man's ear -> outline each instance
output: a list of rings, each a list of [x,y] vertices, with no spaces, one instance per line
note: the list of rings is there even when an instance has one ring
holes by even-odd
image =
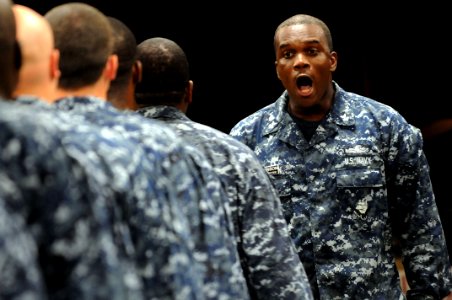
[[[176,107],[180,110],[186,114],[191,103],[192,103],[193,91],[193,82],[192,80],[188,80],[188,81],[186,84],[184,93],[183,98],[179,102]]]
[[[336,70],[337,66],[338,55],[337,54],[335,51],[332,51],[330,54],[330,60],[331,62],[330,71],[333,72]]]
[[[278,79],[280,79],[279,73],[278,70],[278,62],[276,59],[275,64],[275,68]]]
[[[189,80],[187,83],[185,95],[185,101],[189,106],[192,102],[193,98],[193,88],[194,84],[192,80]]]
[[[58,49],[53,49],[50,55],[50,77],[53,79],[59,79],[61,75],[61,72],[59,68],[60,53]]]
[[[141,82],[142,78],[142,63],[140,60],[136,60],[133,65],[132,70],[132,78],[134,85],[135,85]]]
[[[108,57],[104,71],[105,76],[111,81],[112,81],[116,78],[118,66],[118,56],[114,54],[113,54]]]

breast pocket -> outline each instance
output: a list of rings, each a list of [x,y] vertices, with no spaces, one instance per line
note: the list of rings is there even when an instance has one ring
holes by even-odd
[[[376,169],[358,168],[359,169],[343,170],[338,171],[336,179],[337,187],[337,200],[343,213],[341,219],[346,227],[356,232],[376,232],[383,229],[387,218],[388,206],[387,208],[386,193],[384,179],[380,169]]]

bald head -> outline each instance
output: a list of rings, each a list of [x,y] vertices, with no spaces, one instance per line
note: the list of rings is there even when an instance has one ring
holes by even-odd
[[[12,11],[12,2],[9,0],[0,0],[0,96],[4,98],[10,99],[14,88],[17,82],[17,73],[18,61],[20,61],[20,54],[17,50],[16,37],[16,31],[14,15]]]
[[[53,100],[57,85],[57,81],[59,76],[58,65],[58,51],[54,49],[54,38],[51,26],[43,16],[30,8],[19,4],[14,4],[13,9],[16,20],[17,34],[17,39],[21,48],[22,56],[22,65],[20,69],[18,84],[14,92],[15,97],[22,95],[33,95],[48,101]]]

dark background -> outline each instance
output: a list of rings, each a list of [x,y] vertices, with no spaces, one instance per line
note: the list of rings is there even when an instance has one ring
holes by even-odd
[[[282,93],[283,89],[276,76],[274,67],[273,34],[278,24],[293,14],[306,13],[319,17],[326,22],[332,32],[335,49],[339,54],[338,68],[333,78],[346,90],[365,95],[390,105],[397,109],[413,124],[421,126],[432,119],[441,116],[452,117],[449,92],[451,59],[449,48],[450,38],[450,18],[447,14],[446,1],[411,1],[406,3],[395,1],[297,1],[293,0],[273,1],[152,1],[140,0],[112,1],[83,1],[96,7],[106,14],[120,19],[135,33],[138,43],[150,37],[160,36],[173,39],[185,50],[190,62],[191,72],[195,85],[193,104],[187,114],[194,120],[206,124],[226,132],[243,117],[272,102]],[[51,1],[21,0],[14,3],[24,4],[43,14],[56,5],[70,1]]]

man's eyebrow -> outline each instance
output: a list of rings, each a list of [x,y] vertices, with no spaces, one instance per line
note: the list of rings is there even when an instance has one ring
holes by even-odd
[[[321,44],[319,40],[317,39],[312,39],[310,40],[306,40],[301,43],[304,44],[309,44],[311,47],[313,43],[315,45],[319,45]],[[288,47],[289,44],[286,42],[282,42],[281,44],[280,42],[279,49],[280,49]]]
[[[320,40],[316,39],[310,39],[312,40],[307,40],[303,41],[303,43],[312,44],[320,44]]]

